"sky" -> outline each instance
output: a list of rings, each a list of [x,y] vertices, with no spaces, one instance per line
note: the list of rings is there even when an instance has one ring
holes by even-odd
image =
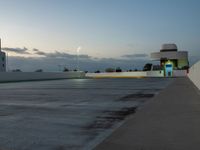
[[[94,70],[103,69],[107,67],[121,67],[125,69],[130,69],[141,68],[149,59],[149,53],[158,51],[163,43],[176,43],[180,50],[188,50],[191,64],[200,59],[200,51],[199,53],[200,43],[199,41],[200,37],[200,0],[0,0],[0,37],[2,40],[2,46],[9,55],[9,68],[20,68],[29,71],[39,68],[43,68],[50,71],[57,71],[61,65],[71,68],[76,66],[76,61],[77,49],[79,50],[80,60],[80,67],[84,70]]]

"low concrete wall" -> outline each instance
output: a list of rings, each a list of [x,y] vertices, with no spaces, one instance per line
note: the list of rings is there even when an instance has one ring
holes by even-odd
[[[147,71],[147,77],[164,77],[164,71],[162,70],[160,71]]]
[[[49,80],[60,79],[77,78],[81,78],[85,77],[85,73],[83,72],[0,72],[0,82],[11,82],[22,81],[26,81],[43,80]]]
[[[200,61],[195,64],[190,68],[188,76],[193,83],[200,89]]]
[[[187,70],[173,70],[173,76],[176,77],[183,77],[187,76]]]
[[[88,73],[87,72],[86,77],[99,78],[135,78],[146,77],[147,73],[143,71],[138,71],[136,72],[121,72],[105,73]]]
[[[132,78],[149,77],[165,77],[164,75],[164,71],[162,70],[158,71],[143,71],[127,72],[121,72],[105,73],[88,73],[87,72],[86,77],[99,78]],[[187,70],[174,70],[173,73],[173,77],[182,77],[187,76]]]

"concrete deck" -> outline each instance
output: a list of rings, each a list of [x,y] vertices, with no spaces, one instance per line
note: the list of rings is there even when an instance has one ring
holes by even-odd
[[[97,150],[190,150],[200,150],[200,93],[199,91],[188,78],[177,78],[174,82],[139,110],[131,117],[120,127],[110,136],[95,148]]]

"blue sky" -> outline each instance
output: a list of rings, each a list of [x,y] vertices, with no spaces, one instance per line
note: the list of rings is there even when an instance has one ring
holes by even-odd
[[[148,54],[154,51],[158,51],[162,43],[176,43],[180,50],[188,50],[192,61],[196,60],[200,58],[199,50],[200,44],[199,40],[200,38],[200,1],[198,0],[0,0],[0,37],[2,38],[3,46],[13,48],[17,47],[21,48],[25,47],[29,49],[35,48],[47,53],[52,53],[55,51],[72,54],[76,54],[76,48],[81,47],[80,53],[91,57],[119,59],[121,56],[131,54]],[[16,54],[10,54],[14,56]]]

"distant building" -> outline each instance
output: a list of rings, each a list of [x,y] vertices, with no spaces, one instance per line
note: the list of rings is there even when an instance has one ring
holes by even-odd
[[[2,52],[1,49],[1,38],[0,41],[0,72],[5,72],[6,70],[6,56],[5,52]]]
[[[160,66],[163,68],[165,76],[173,76],[173,70],[187,70],[189,68],[188,53],[187,51],[178,51],[176,44],[163,44],[160,51],[161,52],[157,52],[151,53],[151,59],[154,60],[159,60],[160,62]]]

